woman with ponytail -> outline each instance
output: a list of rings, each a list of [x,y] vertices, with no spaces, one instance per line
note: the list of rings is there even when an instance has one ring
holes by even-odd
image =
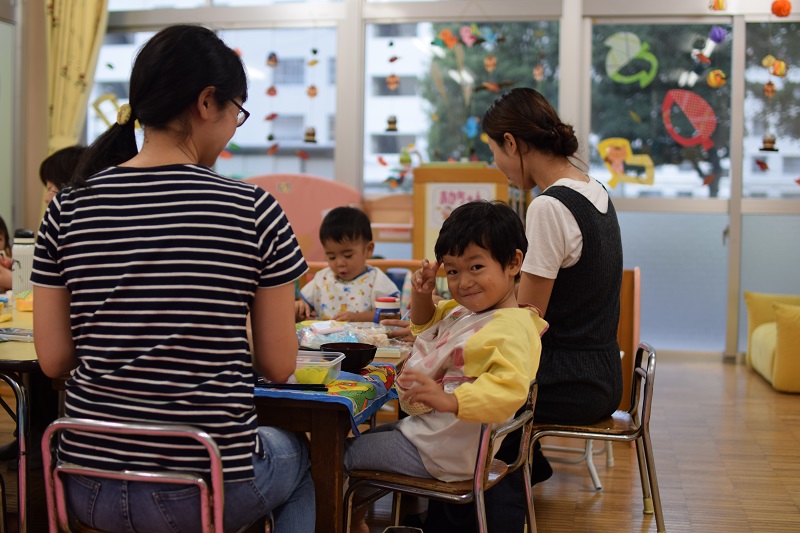
[[[82,159],[72,186],[60,191],[50,203],[38,233],[34,263],[34,338],[41,369],[51,377],[72,373],[66,384],[66,416],[108,421],[191,425],[210,433],[220,449],[223,462],[226,530],[236,530],[272,513],[279,531],[306,533],[315,527],[314,492],[306,447],[294,434],[258,425],[252,394],[256,372],[272,381],[285,382],[295,369],[294,281],[308,269],[285,215],[272,196],[255,186],[218,175],[211,168],[237,128],[246,121],[247,78],[240,57],[207,28],[180,24],[164,29],[151,38],[138,53],[131,73],[129,102],[120,107],[116,122],[92,145]],[[66,476],[70,520],[102,531],[200,531],[200,504],[196,488],[78,476]],[[58,459],[89,467],[117,470],[183,470],[209,472],[202,448],[153,437],[145,441],[118,436],[114,439],[70,432],[59,441]],[[135,123],[145,131],[141,151],[136,146]],[[253,327],[248,340],[248,316]]]

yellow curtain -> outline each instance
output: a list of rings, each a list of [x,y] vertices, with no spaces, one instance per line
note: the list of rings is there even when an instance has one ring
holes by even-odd
[[[85,122],[88,101],[92,86],[99,50],[106,32],[108,14],[107,0],[45,0],[47,9],[48,92],[49,124],[48,149],[50,153],[77,143]]]

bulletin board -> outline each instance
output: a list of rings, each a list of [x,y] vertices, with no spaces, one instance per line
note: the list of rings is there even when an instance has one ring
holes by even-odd
[[[467,202],[479,199],[509,201],[509,183],[504,174],[496,168],[490,168],[482,164],[447,163],[439,165],[424,165],[414,169],[414,185],[413,196],[414,204],[413,257],[417,259],[426,258],[434,260],[434,246],[443,222],[452,210]]]

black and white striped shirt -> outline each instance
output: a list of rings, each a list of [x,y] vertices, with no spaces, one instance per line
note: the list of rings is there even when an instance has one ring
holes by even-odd
[[[190,424],[209,432],[221,449],[226,482],[252,478],[252,453],[261,453],[253,396],[253,372],[246,334],[246,319],[257,288],[289,284],[308,269],[288,221],[273,196],[253,185],[225,178],[202,166],[176,165],[144,169],[113,167],[90,178],[88,188],[63,190],[49,205],[38,234],[32,279],[36,285],[69,289],[72,333],[80,364],[67,384],[66,415],[112,421]],[[118,470],[166,468],[207,471],[203,448],[150,438],[147,445],[134,444],[124,436],[109,438],[72,433],[62,439],[59,458],[80,465]]]

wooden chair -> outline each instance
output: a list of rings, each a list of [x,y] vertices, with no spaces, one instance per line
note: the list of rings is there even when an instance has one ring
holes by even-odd
[[[187,425],[166,425],[117,423],[66,417],[54,421],[45,431],[41,442],[49,527],[49,532],[71,531],[68,520],[66,497],[64,492],[63,475],[80,474],[87,476],[123,480],[172,483],[198,486],[200,493],[203,533],[224,533],[224,499],[222,461],[218,447],[210,435],[205,432]],[[51,437],[64,430],[113,435],[130,435],[179,437],[193,440],[203,445],[208,453],[211,467],[211,484],[210,488],[202,475],[196,473],[168,471],[158,472],[130,471],[114,471],[84,467],[69,463],[62,463],[53,467],[53,455],[51,445]]]
[[[640,343],[636,352],[632,380],[630,407],[626,410],[617,410],[611,417],[591,425],[579,426],[539,423],[533,422],[530,453],[536,441],[543,437],[548,436],[628,442],[635,440],[642,488],[645,514],[655,514],[658,533],[665,532],[663,517],[649,428],[656,366],[656,351],[646,343]],[[644,353],[647,353],[646,367],[641,367]]]
[[[344,532],[350,531],[352,511],[366,506],[389,493],[393,493],[392,523],[397,526],[399,520],[400,494],[407,494],[430,498],[453,503],[475,503],[479,533],[487,533],[487,525],[485,511],[484,492],[499,482],[503,477],[521,467],[523,468],[523,487],[528,501],[527,520],[529,529],[535,527],[532,504],[530,471],[527,452],[531,433],[531,427],[537,391],[537,385],[535,379],[531,384],[527,401],[523,409],[513,420],[494,429],[491,424],[482,424],[480,442],[474,474],[471,480],[455,482],[445,482],[428,478],[419,478],[405,475],[374,470],[354,470],[349,473],[349,486],[345,495],[345,517]],[[496,439],[519,428],[523,430],[519,452],[514,463],[508,464],[501,460],[492,458]],[[371,487],[377,489],[361,500],[353,502],[357,489]]]

